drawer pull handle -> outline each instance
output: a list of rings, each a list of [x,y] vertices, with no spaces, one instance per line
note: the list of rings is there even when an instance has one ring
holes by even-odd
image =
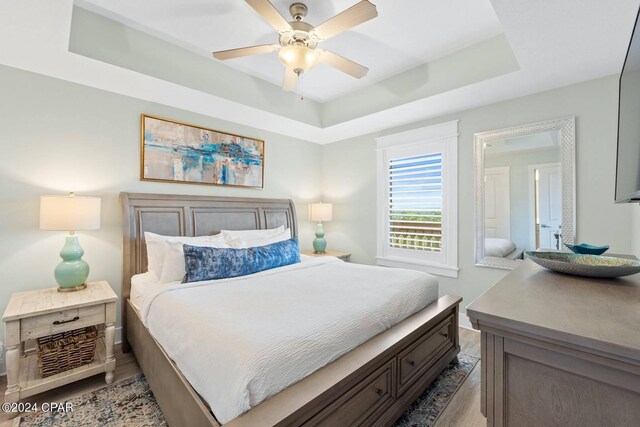
[[[416,364],[415,361],[411,360],[408,360],[407,362],[410,366],[415,367]]]
[[[382,389],[376,388],[375,391],[378,396],[383,396],[384,392]]]
[[[79,316],[75,316],[74,318],[69,320],[59,321],[60,320],[53,321],[53,325],[59,325],[76,321],[80,319],[80,317]]]
[[[440,332],[439,334],[444,337],[447,338],[448,338],[448,333],[446,332]]]

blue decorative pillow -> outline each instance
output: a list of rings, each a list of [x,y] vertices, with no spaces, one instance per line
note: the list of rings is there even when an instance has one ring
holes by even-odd
[[[229,278],[247,275],[261,271],[300,262],[299,245],[297,237],[287,240],[263,246],[241,249],[206,247],[183,245],[186,271],[184,283]]]

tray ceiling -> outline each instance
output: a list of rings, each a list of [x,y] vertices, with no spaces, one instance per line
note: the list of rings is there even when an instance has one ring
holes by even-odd
[[[389,0],[372,0],[378,9],[378,17],[320,44],[325,48],[367,66],[370,70],[368,75],[359,80],[321,64],[304,75],[298,90],[307,97],[320,101],[330,100],[497,35],[502,32],[500,23],[489,0],[406,0],[401,2]],[[209,57],[212,51],[277,42],[277,33],[244,1],[232,0],[82,0],[75,4],[198,53]],[[277,85],[281,85],[284,68],[275,54],[262,55],[225,61],[226,65]],[[304,20],[316,26],[359,0],[306,0],[310,12]],[[291,18],[287,8],[295,0],[271,0],[285,18]]]

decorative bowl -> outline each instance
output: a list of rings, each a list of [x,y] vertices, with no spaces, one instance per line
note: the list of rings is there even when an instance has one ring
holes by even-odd
[[[609,246],[596,246],[584,243],[578,245],[574,245],[566,244],[564,245],[573,252],[579,254],[597,255],[601,255],[609,249]]]
[[[599,278],[611,278],[625,276],[640,273],[640,260],[636,259],[631,259],[593,255],[588,255],[564,252],[526,251],[526,256],[536,263],[550,270],[571,275]]]

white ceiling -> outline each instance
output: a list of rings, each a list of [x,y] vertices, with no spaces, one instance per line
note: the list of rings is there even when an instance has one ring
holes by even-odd
[[[359,80],[321,64],[304,75],[300,89],[306,97],[321,101],[326,101],[428,62],[434,59],[500,34],[502,28],[489,0],[456,0],[452,1],[432,0],[373,0],[380,16],[320,44],[325,48],[367,66],[370,70],[367,76]],[[251,7],[241,0],[78,0],[76,4],[209,57],[212,51],[278,42],[278,34]],[[230,66],[275,84],[281,85],[284,70],[275,53],[225,61]],[[303,0],[310,9],[305,21],[316,26],[355,3],[359,0]],[[285,18],[292,19],[288,11],[289,5],[297,0],[271,0]]]

